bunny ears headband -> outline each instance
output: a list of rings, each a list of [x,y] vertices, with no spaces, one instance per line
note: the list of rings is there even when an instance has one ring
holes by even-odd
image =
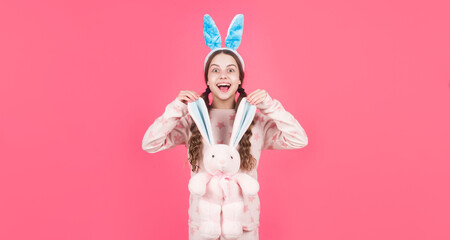
[[[236,147],[253,120],[256,110],[256,106],[249,104],[245,97],[243,97],[238,107],[233,125],[232,134],[229,142],[229,146],[236,148]],[[195,101],[188,103],[188,111],[190,115],[194,121],[201,134],[206,141],[207,144],[211,146],[216,144],[212,133],[212,129],[208,112],[208,110],[204,101],[203,98],[199,98]]]
[[[243,14],[237,14],[233,19],[228,29],[227,36],[225,42],[226,47],[221,47],[221,39],[219,31],[212,18],[207,14],[205,14],[203,20],[203,31],[205,39],[206,44],[212,51],[206,56],[204,64],[204,68],[206,71],[206,63],[211,54],[217,50],[226,49],[230,50],[235,53],[238,57],[244,70],[244,62],[240,55],[236,51],[241,42],[243,31],[243,24],[244,18]]]

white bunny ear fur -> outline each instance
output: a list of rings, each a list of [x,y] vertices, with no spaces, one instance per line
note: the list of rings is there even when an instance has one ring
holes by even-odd
[[[245,96],[244,98],[242,98],[237,110],[233,126],[232,134],[229,143],[229,145],[235,148],[249,127],[253,119],[256,112],[256,106],[254,105],[249,104]]]
[[[212,131],[209,114],[208,115],[208,110],[204,101],[203,98],[199,98],[195,101],[191,102],[188,103],[188,111],[195,123],[201,134],[208,144],[211,146],[215,144],[214,138],[212,132]]]

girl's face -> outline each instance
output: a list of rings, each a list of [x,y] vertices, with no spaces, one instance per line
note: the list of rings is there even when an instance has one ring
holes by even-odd
[[[241,82],[239,78],[239,69],[237,64],[234,58],[227,54],[222,53],[215,56],[212,60],[209,66],[208,79],[207,84],[211,90],[214,98],[218,98],[221,100],[229,100],[232,96],[234,101],[235,94]]]

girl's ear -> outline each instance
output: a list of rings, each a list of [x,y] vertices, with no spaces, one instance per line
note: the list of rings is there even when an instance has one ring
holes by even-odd
[[[232,134],[230,140],[229,145],[235,148],[249,127],[253,119],[256,112],[256,106],[254,105],[249,104],[245,96],[244,98],[242,98],[237,110],[233,126]]]
[[[188,104],[188,111],[190,115],[194,121],[201,134],[206,141],[207,144],[211,146],[215,144],[215,142],[213,136],[212,131],[209,114],[208,115],[208,110],[204,101],[203,98],[199,97],[196,101],[190,102]]]
[[[205,39],[206,45],[212,50],[216,49],[221,47],[221,39],[219,31],[215,23],[211,17],[207,14],[205,14],[203,20],[203,31]]]
[[[243,31],[244,18],[243,14],[237,14],[233,19],[228,29],[227,36],[225,40],[225,43],[226,47],[236,50],[240,44],[241,42]]]

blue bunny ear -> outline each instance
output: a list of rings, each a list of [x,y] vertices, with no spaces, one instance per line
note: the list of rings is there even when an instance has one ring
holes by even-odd
[[[215,142],[213,137],[209,114],[208,115],[208,110],[204,101],[203,98],[199,98],[195,101],[191,102],[188,103],[188,111],[190,115],[194,121],[201,134],[205,140],[206,140],[208,145],[212,146]]]
[[[229,145],[235,148],[249,127],[253,119],[256,112],[256,106],[254,105],[249,104],[245,96],[241,101],[238,107],[233,125],[232,135],[231,136],[230,140]]]
[[[207,14],[205,14],[203,20],[203,31],[205,39],[206,45],[211,48],[211,50],[222,47],[221,46],[221,39],[219,31],[212,18]]]
[[[228,29],[227,38],[226,36],[225,43],[226,47],[236,50],[239,46],[241,42],[243,31],[244,18],[243,14],[237,14],[233,19]]]

